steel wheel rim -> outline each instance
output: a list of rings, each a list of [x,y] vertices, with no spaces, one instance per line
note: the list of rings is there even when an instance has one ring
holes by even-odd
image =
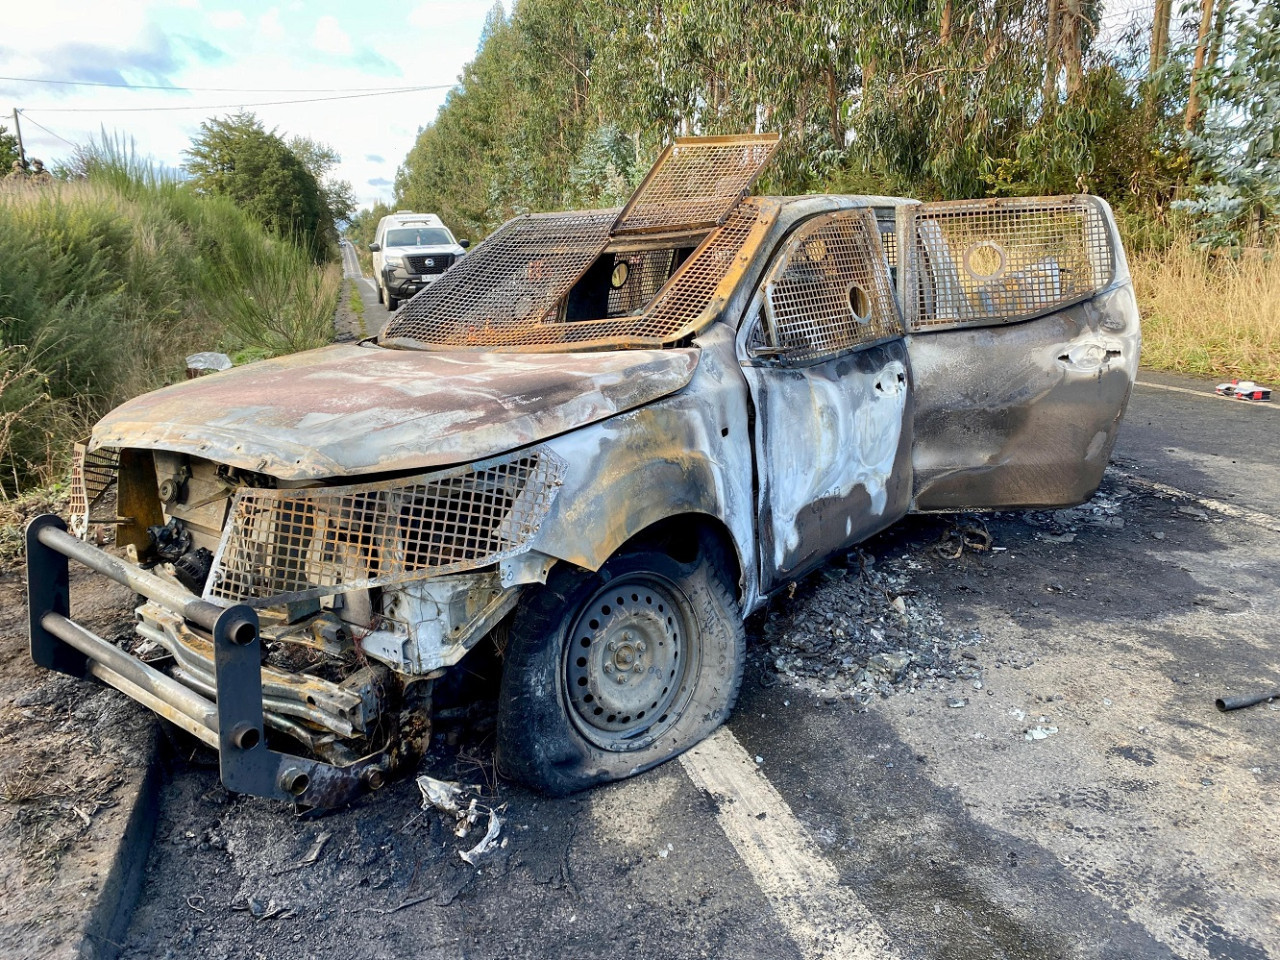
[[[594,745],[615,752],[640,749],[652,743],[675,724],[689,700],[697,670],[698,645],[692,642],[696,625],[689,600],[674,582],[655,573],[637,573],[616,578],[593,593],[575,620],[566,645],[562,675],[570,716],[577,730]]]

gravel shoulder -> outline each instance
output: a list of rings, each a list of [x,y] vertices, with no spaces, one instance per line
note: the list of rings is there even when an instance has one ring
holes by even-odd
[[[149,713],[115,691],[42,670],[31,662],[28,647],[24,573],[10,570],[0,573],[0,936],[5,956],[19,958],[64,958],[114,955],[137,890],[154,816],[156,727]],[[111,637],[130,623],[131,593],[85,571],[72,579],[73,615],[91,629]]]

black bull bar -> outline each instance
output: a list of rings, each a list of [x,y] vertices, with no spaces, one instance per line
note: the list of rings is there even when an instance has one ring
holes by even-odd
[[[380,754],[341,767],[269,749],[265,738],[261,675],[262,649],[257,611],[246,605],[224,607],[198,598],[173,583],[121,560],[71,535],[61,517],[41,514],[28,524],[26,534],[30,651],[37,665],[82,679],[92,677],[114,687],[218,751],[221,781],[229,791],[291,801],[309,808],[335,808],[382,784],[385,772]],[[172,610],[213,635],[216,701],[211,700],[70,620],[69,563],[70,558]]]

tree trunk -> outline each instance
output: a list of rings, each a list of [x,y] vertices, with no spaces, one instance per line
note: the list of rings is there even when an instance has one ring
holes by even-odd
[[[1187,107],[1184,126],[1187,131],[1192,131],[1199,122],[1201,112],[1199,82],[1201,74],[1205,66],[1209,37],[1213,21],[1214,0],[1201,0],[1202,13],[1190,82]]]
[[[941,14],[940,32],[939,36],[940,42],[944,46],[949,44],[951,39],[953,12],[953,0],[945,0]]]
[[[1227,18],[1231,4],[1231,0],[1217,0],[1217,7],[1207,55],[1207,67],[1212,70],[1217,64],[1226,30]]]
[[[830,114],[831,134],[835,145],[841,148],[844,144],[844,131],[841,119],[841,114],[834,67],[827,67],[826,72],[828,107]]]
[[[1082,45],[1082,27],[1084,22],[1083,5],[1082,0],[1061,0],[1064,13],[1061,37],[1067,77],[1067,98],[1074,96],[1082,86],[1083,80]]]
[[[1156,0],[1153,17],[1149,67],[1148,74],[1154,74],[1163,64],[1167,53],[1172,9],[1172,0]]]
[[[1048,0],[1046,31],[1045,72],[1043,96],[1045,113],[1049,112],[1057,105],[1058,93],[1060,11],[1059,0]]]

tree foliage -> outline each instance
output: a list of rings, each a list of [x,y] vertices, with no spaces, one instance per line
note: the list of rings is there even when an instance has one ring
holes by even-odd
[[[274,131],[267,131],[253,113],[242,113],[205,121],[184,156],[193,188],[199,193],[228,196],[276,235],[293,238],[318,260],[325,258],[333,231],[333,219],[318,179]]]
[[[1250,35],[1229,11],[1232,0],[1200,0],[1218,12],[1212,37],[1198,31],[1204,7],[1189,4],[1167,33],[1160,26],[1172,17],[1169,3],[1157,6],[1154,41],[1149,12],[1134,12],[1129,28],[1104,46],[1096,43],[1102,0],[650,0],[627,4],[597,0],[516,0],[509,15],[498,5],[490,13],[479,49],[435,119],[423,128],[396,176],[397,205],[436,212],[465,232],[482,233],[517,212],[616,202],[666,143],[678,135],[779,131],[785,139],[763,187],[777,193],[828,190],[901,193],[931,199],[1086,191],[1102,194],[1113,202],[1161,213],[1194,176],[1183,126],[1196,56],[1210,65],[1197,73],[1209,107],[1203,134],[1215,138],[1223,116],[1240,116],[1245,107],[1215,108],[1230,93],[1212,65],[1230,33],[1242,77],[1263,68],[1265,23]],[[1272,6],[1280,0],[1234,0]]]
[[[17,137],[8,131],[5,125],[0,124],[0,176],[8,173],[14,160],[20,159],[20,154]]]
[[[336,223],[349,221],[356,208],[354,186],[348,181],[334,177],[331,172],[341,161],[341,156],[333,147],[309,137],[295,135],[288,140],[287,145],[290,150],[303,164],[316,180],[320,187],[321,193],[331,219]]]
[[[1211,66],[1206,80],[1208,105],[1203,126],[1192,139],[1192,150],[1202,182],[1179,206],[1200,219],[1207,242],[1216,245],[1265,242],[1280,211],[1280,0],[1263,0],[1250,8],[1229,10],[1225,23],[1233,42],[1224,62]]]

